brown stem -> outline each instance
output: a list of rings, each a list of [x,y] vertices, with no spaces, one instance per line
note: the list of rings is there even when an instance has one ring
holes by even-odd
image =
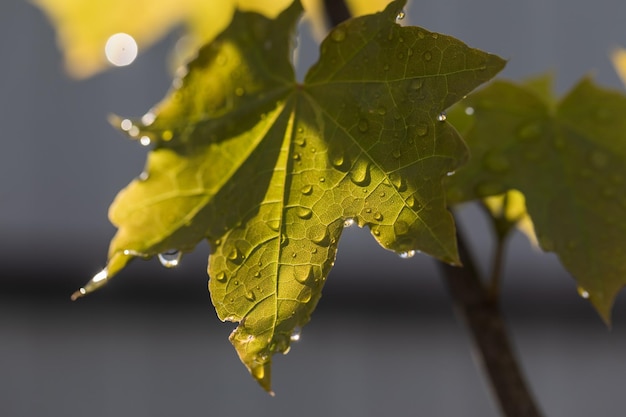
[[[441,263],[444,278],[457,311],[464,321],[472,334],[474,342],[479,351],[483,366],[489,377],[493,392],[497,398],[503,415],[507,417],[538,417],[542,416],[527,386],[513,351],[506,331],[506,327],[496,299],[492,298],[481,282],[461,235],[457,236],[460,256],[465,267],[460,268]]]

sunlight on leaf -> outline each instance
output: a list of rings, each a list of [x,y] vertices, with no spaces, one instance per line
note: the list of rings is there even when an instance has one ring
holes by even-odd
[[[515,188],[525,194],[527,207],[535,227],[539,244],[544,250],[556,253],[565,267],[572,273],[579,286],[579,292],[589,299],[606,322],[610,322],[610,311],[616,295],[626,282],[626,197],[624,193],[626,176],[626,96],[598,87],[590,79],[583,79],[568,95],[558,102],[540,93],[533,87],[500,81],[470,96],[461,106],[472,109],[471,114],[457,125],[469,144],[472,154],[472,161],[449,180],[449,198],[453,203],[496,195]]]
[[[110,219],[119,229],[110,246],[106,282],[134,258],[150,257],[175,250],[189,252],[204,238],[212,244],[208,270],[210,295],[220,319],[240,323],[230,338],[244,364],[266,390],[270,390],[272,354],[288,352],[293,332],[308,322],[332,266],[343,226],[353,222],[368,229],[383,247],[401,253],[425,252],[451,264],[458,264],[454,223],[447,209],[441,180],[467,159],[467,148],[453,128],[444,119],[442,111],[500,70],[505,63],[500,58],[468,47],[456,39],[417,28],[399,26],[395,20],[405,1],[392,3],[384,12],[347,21],[333,30],[322,44],[319,62],[306,75],[304,84],[296,84],[291,61],[294,28],[303,9],[297,1],[273,21],[255,13],[236,12],[230,26],[212,42],[203,47],[182,80],[177,80],[169,96],[139,120],[114,120],[131,138],[153,145],[143,174],[119,194],[110,210]],[[75,296],[89,292],[87,286]]]

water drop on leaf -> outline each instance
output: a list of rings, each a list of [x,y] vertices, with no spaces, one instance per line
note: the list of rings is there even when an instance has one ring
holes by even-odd
[[[577,291],[580,297],[581,297],[584,299],[589,299],[590,295],[584,288],[579,286],[577,289]]]
[[[416,252],[413,250],[408,250],[410,251],[401,252],[399,255],[400,258],[405,259],[413,258]]]
[[[353,218],[349,218],[345,220],[344,221],[344,228],[348,228],[354,225],[355,221]]]
[[[447,114],[444,112],[440,112],[437,117],[437,121],[442,122],[446,121],[447,119]]]

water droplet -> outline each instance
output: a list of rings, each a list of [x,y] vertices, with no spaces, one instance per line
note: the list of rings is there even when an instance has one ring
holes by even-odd
[[[392,155],[395,159],[399,159],[402,155],[400,150],[398,149],[396,149],[392,151]]]
[[[325,177],[320,177],[319,180],[320,183],[324,183],[325,181]]]
[[[405,179],[403,177],[396,173],[391,173],[389,176],[389,180],[396,190],[401,191],[399,192],[405,191],[407,187]]]
[[[227,277],[226,273],[222,271],[221,271],[216,275],[216,279],[218,282],[222,282],[222,283],[226,281]]]
[[[425,51],[422,56],[425,61],[430,61],[432,58],[432,53],[429,51]]]
[[[258,271],[256,272],[255,272],[254,276],[255,278],[259,278],[261,277],[261,273]]]
[[[301,336],[301,328],[299,327],[295,327],[290,337],[290,341],[293,342],[297,342],[300,340]]]
[[[456,171],[450,171],[446,173],[446,176],[450,177],[456,174]]]
[[[475,111],[473,107],[466,107],[465,112],[465,114],[469,116],[473,115]]]
[[[138,136],[140,132],[140,130],[137,126],[134,125],[128,130],[128,134],[132,137],[134,138]]]
[[[120,128],[124,131],[128,132],[133,126],[133,124],[131,120],[127,119],[123,119],[120,124]]]
[[[306,185],[301,188],[301,193],[304,195],[308,195],[312,194],[313,189],[312,185]]]
[[[579,286],[578,288],[577,286],[577,291],[580,297],[581,297],[584,299],[589,299],[590,295],[588,291],[586,291],[583,287]]]
[[[596,150],[591,153],[590,157],[590,161],[593,167],[598,168],[596,169],[601,169],[606,167],[608,163],[608,157],[604,152],[598,151]]]
[[[487,169],[495,173],[502,173],[508,171],[510,168],[510,162],[505,156],[498,152],[488,152],[483,159],[483,161]]]
[[[318,224],[312,226],[308,229],[307,234],[310,240],[315,243],[319,245],[324,246],[328,245],[329,241],[329,235],[326,227],[322,224]]]
[[[411,250],[407,251],[399,253],[399,257],[403,259],[408,259],[414,257],[416,252],[414,251],[416,250]]]
[[[376,212],[373,217],[374,217],[374,219],[378,221],[382,221],[383,220],[383,216],[380,212]]]
[[[377,229],[372,229],[372,233],[373,235],[378,237],[379,235],[380,237],[380,231]]]
[[[420,203],[418,202],[414,196],[409,196],[406,201],[407,204],[411,209],[418,210],[422,208]]]
[[[142,136],[139,141],[142,146],[149,146],[151,142],[151,141],[150,137],[146,136]]]
[[[255,301],[256,297],[253,291],[252,290],[245,292],[245,297],[247,300],[252,302]]]
[[[348,168],[347,157],[346,159],[343,150],[339,149],[333,149],[329,151],[331,164],[336,168],[340,170],[344,170]]]
[[[295,268],[294,276],[296,280],[297,281],[302,284],[305,284],[311,281],[314,277],[314,272],[312,267],[310,266],[301,266]]]
[[[308,219],[312,217],[312,211],[310,208],[306,207],[298,207],[296,210],[296,214],[299,218],[304,219]]]
[[[444,112],[440,112],[437,117],[437,121],[442,122],[446,121],[447,119],[447,114]]]
[[[369,128],[369,122],[365,119],[361,119],[358,124],[358,127],[359,131],[365,133]]]
[[[353,183],[359,186],[365,186],[369,184],[371,179],[370,172],[370,163],[360,158],[355,164],[350,172],[350,178]]]
[[[346,37],[346,33],[343,29],[339,28],[336,28],[331,34],[331,39],[336,42],[340,42],[344,41]]]
[[[143,171],[139,174],[138,178],[140,181],[144,181],[148,180],[149,176],[149,175],[146,171]]]
[[[303,137],[297,137],[294,139],[294,143],[299,146],[302,147],[304,147],[306,144],[306,139]]]
[[[311,300],[312,296],[312,289],[309,287],[304,287],[301,291],[298,297],[298,301],[302,302],[303,303],[307,303]]]
[[[404,221],[396,221],[394,224],[394,231],[397,236],[400,236],[405,235],[410,231],[410,227],[408,223]]]
[[[402,9],[397,15],[396,18],[396,20],[403,20],[405,18],[406,14]]]
[[[279,231],[281,224],[280,220],[271,220],[267,222],[268,227],[272,230],[275,231]]]
[[[351,227],[355,224],[355,220],[353,218],[349,218],[344,220],[344,228],[348,228]]]
[[[227,256],[228,260],[229,260],[234,263],[239,263],[243,260],[243,256],[237,247],[233,247],[230,251]]]
[[[294,153],[293,158],[296,161],[300,161],[301,159],[301,154],[299,153]]]
[[[171,250],[158,254],[158,259],[162,266],[169,268],[174,268],[178,266],[182,257],[182,252],[177,250]]]

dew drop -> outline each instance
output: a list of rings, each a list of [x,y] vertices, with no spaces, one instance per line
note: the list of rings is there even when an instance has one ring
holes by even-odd
[[[352,227],[355,223],[355,220],[353,218],[349,218],[344,220],[344,228],[348,228]]]
[[[406,251],[399,253],[399,257],[403,259],[408,259],[414,257],[416,252],[414,251],[416,250],[408,250],[410,251]]]
[[[304,266],[300,267],[297,267],[295,270],[294,276],[296,280],[297,281],[302,284],[306,284],[306,283],[311,281],[314,276],[314,272],[312,267],[310,266]]]
[[[374,217],[374,219],[378,221],[382,221],[383,220],[383,216],[380,212],[376,212],[373,217]]]
[[[581,297],[584,299],[589,299],[590,295],[588,291],[583,288],[584,287],[579,286],[578,288],[577,286],[577,291],[580,297]]]
[[[340,28],[336,28],[331,34],[331,39],[336,42],[341,42],[345,40],[346,36],[346,34],[344,30]]]
[[[304,219],[308,219],[312,217],[312,211],[310,208],[301,206],[296,209],[296,214],[299,218]]]
[[[373,235],[378,237],[379,235],[380,237],[380,231],[377,229],[372,229],[372,233]]]
[[[217,281],[222,283],[226,281],[227,277],[225,272],[221,271],[216,275],[216,279]]]
[[[473,107],[466,107],[465,110],[465,114],[469,116],[473,115],[475,111]]]
[[[324,183],[325,181],[325,177],[320,177],[319,180],[320,183]]]
[[[139,140],[140,144],[143,146],[149,146],[151,142],[151,141],[150,137],[146,136],[142,136]]]
[[[291,342],[297,342],[300,340],[301,336],[301,328],[296,326],[291,334],[290,339]]]
[[[414,196],[411,196],[407,198],[406,202],[409,207],[415,210],[420,210],[422,207],[420,203],[418,202]]]
[[[350,178],[353,183],[359,186],[365,186],[369,184],[371,179],[370,170],[370,163],[360,158],[355,164],[350,173]]]
[[[442,112],[437,115],[437,121],[442,122],[446,121],[447,119],[447,114],[444,112]]]
[[[361,119],[358,124],[358,128],[360,132],[364,133],[368,131],[369,127],[369,122],[365,119]]]
[[[158,259],[162,266],[169,268],[174,268],[178,266],[182,257],[182,252],[177,250],[171,250],[158,254]]]
[[[229,260],[234,263],[240,263],[243,259],[243,257],[240,251],[235,247],[230,250],[230,251],[227,256],[228,260]]]
[[[293,159],[296,161],[300,161],[301,159],[301,155],[300,153],[296,153],[293,155]]]
[[[432,58],[432,53],[429,51],[425,51],[422,56],[425,61],[430,61]]]
[[[395,159],[399,159],[402,155],[400,150],[398,149],[394,149],[396,150],[392,151],[392,155]]]
[[[398,174],[396,173],[391,173],[389,176],[389,180],[396,190],[401,191],[399,192],[405,191],[407,187],[405,179]]]
[[[256,300],[256,297],[253,291],[252,290],[245,292],[245,297],[248,301],[252,301],[251,302]]]
[[[306,185],[301,188],[301,193],[304,195],[311,195],[313,190],[313,189],[312,185]]]
[[[259,278],[261,277],[261,273],[258,271],[256,272],[255,272],[254,276],[255,278]]]
[[[272,230],[274,231],[278,231],[280,228],[280,224],[281,226],[280,220],[271,220],[267,222],[268,227]]]
[[[329,241],[329,235],[326,227],[320,223],[309,228],[308,232],[308,236],[312,242],[323,246],[327,246]]]
[[[300,293],[298,300],[299,301],[303,303],[307,303],[311,300],[312,296],[312,292],[311,288],[307,287],[304,287]]]

